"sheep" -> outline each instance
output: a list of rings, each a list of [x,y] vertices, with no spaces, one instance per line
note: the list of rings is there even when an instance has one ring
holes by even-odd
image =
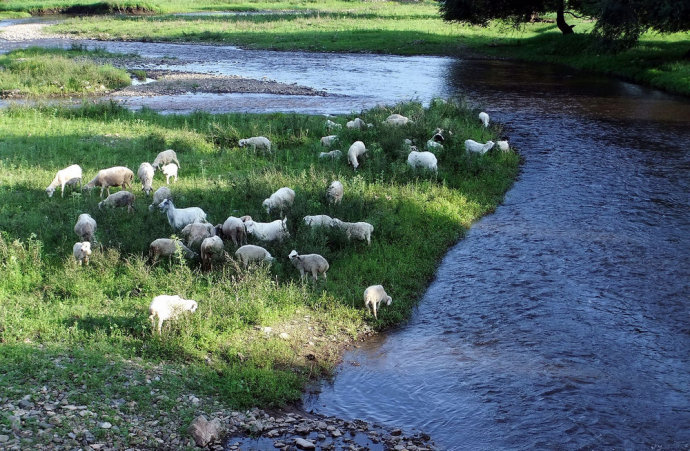
[[[359,118],[356,118],[351,121],[346,122],[346,126],[347,128],[356,129],[362,129],[367,127],[367,125],[364,121]]]
[[[291,207],[294,202],[295,196],[295,191],[287,187],[282,187],[275,192],[268,198],[263,201],[262,206],[270,216],[271,210],[278,209],[282,217],[283,211]]]
[[[142,185],[142,189],[147,196],[151,194],[152,188],[152,184],[154,176],[155,171],[151,164],[147,162],[142,162],[138,169],[137,175]]]
[[[273,262],[275,260],[267,250],[260,246],[252,245],[244,245],[239,248],[235,253],[235,257],[239,259],[246,268],[251,262],[258,261],[265,261],[269,263]]]
[[[377,319],[377,312],[379,305],[384,301],[386,305],[390,305],[392,302],[392,298],[388,296],[384,289],[382,285],[372,285],[365,289],[363,297],[365,306],[370,314],[373,311],[374,318]]]
[[[224,260],[224,247],[223,242],[219,236],[211,236],[203,240],[200,247],[200,253],[203,267],[211,268],[213,262],[220,262]]]
[[[169,181],[170,177],[174,177],[174,181],[177,182],[178,178],[178,167],[175,163],[171,163],[163,166],[162,169],[163,174],[166,176],[166,184],[169,184]]]
[[[164,186],[157,189],[153,196],[153,200],[151,205],[149,205],[149,210],[152,211],[155,207],[159,206],[161,202],[166,199],[172,200],[172,194],[169,188]]]
[[[326,215],[315,215],[313,216],[304,216],[303,220],[305,224],[312,227],[312,228],[322,226],[331,226],[333,220],[330,216]]]
[[[99,210],[105,207],[103,206],[112,208],[121,207],[127,207],[127,211],[130,213],[134,210],[134,206],[135,196],[131,192],[127,191],[120,191],[110,195],[104,200],[98,203]]]
[[[287,217],[282,220],[278,219],[269,223],[259,223],[252,220],[249,220],[245,222],[247,233],[262,241],[281,241],[285,238],[290,236],[286,226]]]
[[[325,123],[325,126],[326,130],[330,131],[333,130],[342,129],[342,125],[334,122],[329,119],[327,119]]]
[[[73,249],[73,255],[79,265],[83,264],[88,265],[89,261],[89,258],[92,253],[91,248],[91,244],[88,240],[83,242],[78,242],[74,244]]]
[[[406,117],[399,114],[391,114],[385,119],[384,123],[388,125],[399,126],[405,125],[409,123],[413,123],[413,121]]]
[[[359,222],[353,223],[342,221],[336,218],[333,218],[332,223],[332,227],[341,229],[345,232],[348,240],[355,239],[366,241],[369,246],[371,243],[371,235],[373,232],[374,228],[371,224],[364,222]]]
[[[247,242],[247,234],[245,225],[241,218],[229,216],[223,224],[219,224],[215,226],[216,234],[217,235],[224,239],[232,239],[234,245],[236,246],[248,243]]]
[[[216,230],[214,226],[208,223],[194,222],[196,223],[187,224],[180,232],[181,237],[187,240],[187,247],[195,251],[198,251],[203,240],[216,235]]]
[[[510,150],[509,142],[506,140],[499,140],[501,141],[497,141],[496,144],[498,148],[501,152],[509,152]]]
[[[337,141],[338,137],[337,135],[329,135],[321,138],[320,141],[321,145],[325,147],[329,147],[332,145]]]
[[[299,270],[301,279],[304,279],[306,273],[311,273],[315,282],[318,280],[318,275],[322,274],[324,280],[328,279],[326,273],[329,268],[329,263],[323,256],[316,254],[311,254],[299,255],[296,250],[292,250],[288,257],[292,264]]]
[[[340,159],[342,155],[342,150],[336,150],[338,149],[327,152],[320,152],[319,155],[319,159],[327,159],[338,160]]]
[[[96,222],[89,214],[85,213],[80,214],[74,228],[74,232],[78,235],[81,241],[87,241],[92,242],[94,239],[94,234],[96,230],[97,226]]]
[[[481,121],[484,127],[488,127],[489,123],[489,115],[485,112],[480,112],[478,115],[479,120]]]
[[[177,318],[182,314],[187,311],[194,313],[198,307],[198,303],[193,300],[186,300],[177,295],[159,295],[154,297],[149,309],[150,314],[149,319],[151,321],[152,327],[156,327],[158,334],[161,335],[161,330],[163,322],[167,320],[172,320]],[[156,326],[157,319],[157,328]]]
[[[123,189],[130,188],[134,177],[133,172],[128,168],[120,166],[118,166],[100,170],[98,173],[90,182],[83,186],[83,189],[92,190],[96,185],[101,187],[100,197],[103,197],[104,190],[107,190],[107,194],[110,195],[110,187],[120,186]]]
[[[438,171],[437,164],[437,158],[433,153],[429,152],[421,152],[413,151],[409,153],[407,161],[409,166],[413,168],[424,168],[436,172]]]
[[[440,128],[436,128],[434,131],[431,139],[434,141],[442,143],[445,141],[445,135],[452,136],[453,134],[450,130],[446,132],[446,131]]]
[[[238,142],[239,147],[247,147],[256,152],[258,150],[267,153],[271,153],[271,143],[269,139],[262,136],[252,137],[244,139],[240,139]]]
[[[178,247],[181,251],[183,256],[188,259],[196,259],[199,255],[194,252],[183,244],[181,240],[175,240],[167,238],[159,238],[150,243],[149,250],[149,257],[154,261],[161,257],[170,257],[176,254]]]
[[[437,142],[432,139],[431,139],[426,142],[426,149],[429,151],[436,152],[440,152],[442,151],[444,147],[441,143]]]
[[[167,149],[167,150],[160,152],[154,160],[152,167],[156,170],[161,169],[163,165],[171,163],[176,163],[178,167],[181,167],[176,155],[175,151],[171,149]]]
[[[494,145],[494,141],[488,141],[484,144],[482,144],[470,139],[465,141],[465,147],[466,151],[480,154],[484,154],[490,150]]]
[[[180,209],[176,209],[173,203],[170,199],[164,199],[159,205],[159,211],[166,212],[169,223],[174,229],[179,230],[183,228],[187,225],[196,222],[206,222],[206,214],[200,207],[191,207]]]
[[[81,188],[82,180],[82,170],[80,166],[76,164],[74,164],[58,171],[50,184],[45,190],[49,198],[52,197],[57,186],[61,186],[61,197],[64,197],[64,190],[66,185],[73,186],[78,183]]]
[[[337,204],[341,203],[343,197],[344,191],[344,187],[340,181],[336,180],[331,183],[327,189],[327,194],[326,192],[327,198],[329,203],[333,204]]]
[[[362,141],[355,141],[350,147],[348,151],[348,162],[352,165],[355,170],[358,168],[359,164],[358,157],[362,155],[368,151]]]

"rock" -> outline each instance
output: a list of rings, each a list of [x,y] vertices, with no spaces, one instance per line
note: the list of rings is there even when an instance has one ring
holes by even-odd
[[[0,435],[0,443],[5,443],[9,441],[10,437],[7,435]]]
[[[283,332],[279,334],[279,337],[282,339],[286,340],[290,338],[289,334],[285,333],[287,332]]]
[[[308,450],[312,450],[316,448],[315,444],[311,441],[300,438],[296,438],[295,441],[296,446],[301,449]]]
[[[402,430],[400,429],[395,429],[390,432],[390,434],[393,436],[400,436],[402,434]]]
[[[99,424],[100,427],[104,429],[108,429],[112,428],[112,424],[108,422],[103,422]]]
[[[18,404],[19,407],[26,410],[29,410],[34,407],[34,404],[26,399],[22,399]]]
[[[192,423],[189,430],[196,443],[200,447],[204,447],[212,442],[220,439],[221,431],[221,423],[217,418],[209,422],[203,415],[196,418]]]
[[[331,431],[331,435],[336,438],[340,437],[342,436],[342,432],[338,429],[334,429],[336,430]]]

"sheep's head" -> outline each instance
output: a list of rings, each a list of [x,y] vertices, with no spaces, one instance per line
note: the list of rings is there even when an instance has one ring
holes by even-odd
[[[196,301],[192,300],[188,300],[188,305],[187,309],[191,312],[193,313],[197,310],[198,306],[198,304]]]
[[[292,250],[288,256],[290,260],[297,259],[299,258],[299,256],[296,250]]]
[[[152,187],[144,187],[143,190],[146,196],[150,195],[152,190]]]
[[[391,296],[387,296],[386,303],[387,306],[391,305],[392,301],[392,300]]]
[[[492,141],[490,140],[486,142],[485,146],[487,146],[487,151],[492,149],[494,147],[495,143]]]
[[[159,205],[159,207],[160,211],[164,212],[169,210],[172,206],[173,205],[171,201],[168,199],[164,199]]]
[[[215,230],[215,234],[221,238],[224,238],[224,235],[222,229],[222,224],[218,224],[214,226]]]
[[[247,233],[252,234],[254,233],[255,227],[255,223],[253,220],[249,219],[250,220],[245,221],[245,226]]]
[[[248,221],[252,221],[252,217],[248,215],[246,215],[241,217],[240,216],[240,220],[244,223],[246,223]]]
[[[92,254],[91,245],[91,243],[87,241],[81,243],[81,252],[88,256]]]
[[[46,192],[49,198],[52,197],[55,191],[55,187],[49,186],[50,187],[46,188]]]
[[[245,139],[240,139],[238,142],[238,146],[240,147],[244,147],[247,143],[247,140]]]
[[[262,207],[266,210],[267,214],[270,214],[271,205],[270,204],[270,199],[265,199],[262,204]]]

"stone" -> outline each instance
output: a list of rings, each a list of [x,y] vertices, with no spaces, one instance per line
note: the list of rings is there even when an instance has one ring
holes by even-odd
[[[108,429],[112,428],[112,424],[108,422],[103,422],[99,424],[100,427],[104,429]]]
[[[295,440],[295,444],[298,448],[306,450],[312,450],[316,448],[315,444],[312,442],[308,440],[306,440],[302,438],[296,438]]]
[[[195,419],[190,426],[189,430],[196,443],[200,447],[204,447],[212,442],[220,439],[221,431],[221,422],[217,419],[209,421],[202,415]]]
[[[285,333],[287,332],[283,332],[279,334],[279,337],[282,339],[286,340],[290,338],[289,334]]]
[[[336,438],[337,438],[342,436],[342,432],[338,429],[333,429],[335,430],[331,431],[331,435]]]
[[[400,429],[395,429],[390,432],[390,434],[393,436],[400,436],[402,434],[402,430]]]
[[[25,399],[22,399],[18,404],[19,407],[26,410],[29,410],[34,407],[34,404],[31,402]]]
[[[9,441],[10,437],[7,435],[0,435],[0,443],[5,443]]]

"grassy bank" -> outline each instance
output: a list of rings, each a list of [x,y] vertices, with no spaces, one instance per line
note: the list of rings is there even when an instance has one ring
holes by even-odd
[[[478,217],[493,210],[517,174],[518,157],[513,153],[468,157],[462,149],[464,139],[487,140],[501,131],[482,129],[474,113],[455,103],[434,102],[427,111],[415,103],[363,112],[363,120],[378,124],[393,111],[415,118],[415,124],[401,128],[377,127],[363,131],[345,129],[341,132],[342,148],[359,138],[370,150],[356,174],[343,160],[335,162],[318,161],[319,138],[326,134],[323,117],[297,115],[160,115],[147,111],[135,114],[109,104],[73,110],[56,108],[16,108],[0,111],[0,270],[0,383],[7,400],[18,399],[33,386],[57,387],[73,402],[97,411],[102,400],[117,397],[162,408],[191,393],[234,407],[281,405],[296,399],[305,380],[328,371],[340,355],[341,345],[369,329],[392,326],[404,320],[432,277],[441,256]],[[231,263],[210,272],[174,259],[151,266],[146,254],[150,241],[173,234],[163,214],[146,208],[150,202],[135,185],[137,213],[97,209],[98,194],[71,192],[48,199],[44,191],[57,170],[75,162],[82,165],[87,181],[101,168],[124,164],[133,170],[165,148],[175,148],[181,161],[180,180],[171,186],[178,207],[201,206],[214,224],[230,215],[248,214],[261,221],[272,219],[260,208],[264,198],[281,186],[291,186],[298,195],[288,217],[289,241],[265,246],[278,259],[275,264],[246,271]],[[411,172],[400,144],[406,136],[423,143],[438,125],[456,132],[439,157],[439,176]],[[151,335],[147,309],[153,295],[175,292],[200,302],[196,314],[170,325],[160,338]],[[371,247],[333,232],[312,231],[301,222],[303,215],[323,213],[349,221],[367,221],[375,226]],[[90,267],[77,267],[70,252],[77,238],[72,229],[78,214],[89,211],[98,223],[95,250]],[[327,282],[303,284],[286,256],[291,250],[324,255],[331,264]],[[362,303],[363,288],[381,282],[395,301],[383,309],[377,322],[366,315]],[[237,147],[238,137],[267,135],[277,149],[273,155],[256,155]],[[142,381],[161,374],[155,394],[149,390],[124,390],[116,381],[122,378]],[[342,206],[327,206],[324,188],[336,178],[346,186]],[[167,419],[176,428],[185,428],[194,409],[177,406]],[[110,439],[124,447],[130,443],[127,434],[110,430]],[[0,434],[9,427],[9,420],[0,418]],[[110,423],[123,423],[122,418],[111,412]],[[154,182],[154,189],[161,185],[160,173]]]

